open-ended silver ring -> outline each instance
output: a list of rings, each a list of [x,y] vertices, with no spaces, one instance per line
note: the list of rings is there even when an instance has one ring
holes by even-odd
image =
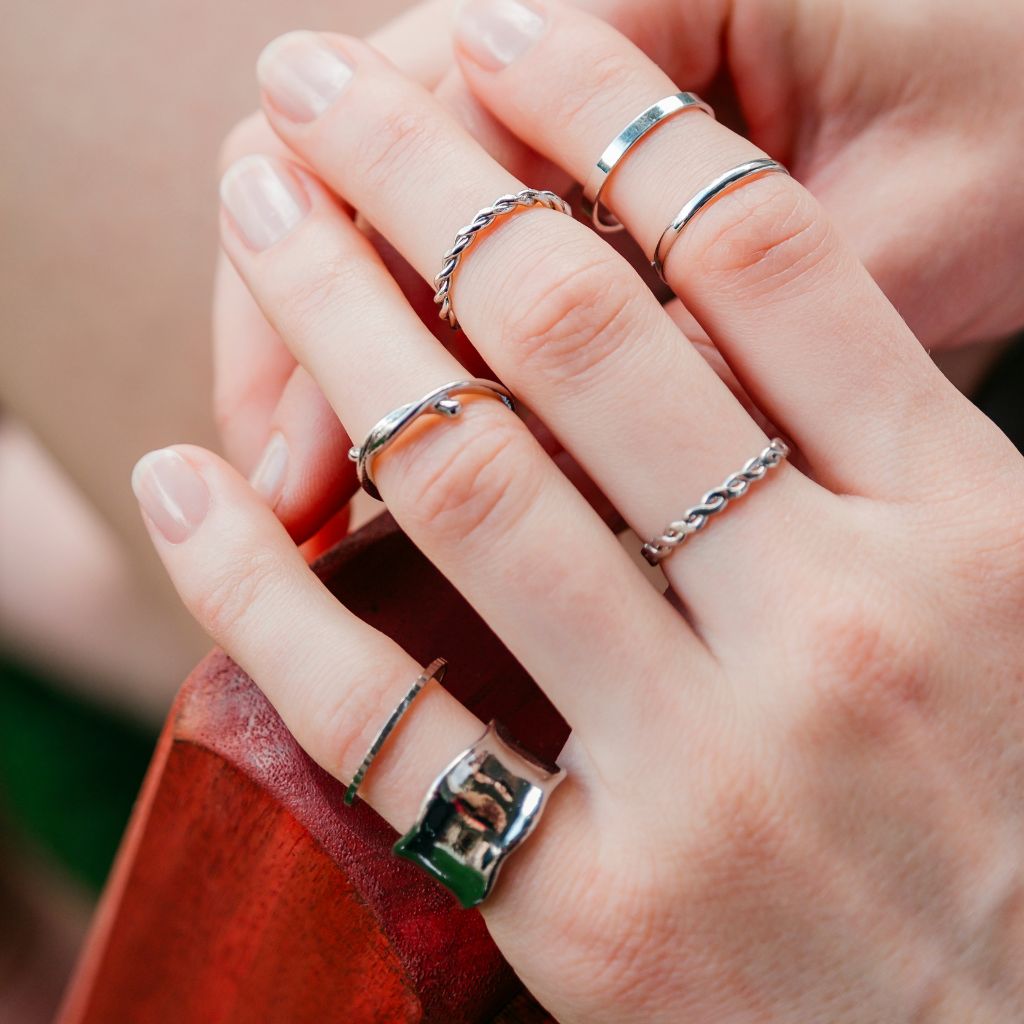
[[[444,255],[441,269],[434,280],[435,289],[434,301],[439,307],[439,318],[446,321],[453,330],[459,330],[459,323],[454,310],[452,293],[453,277],[463,255],[476,239],[480,232],[491,226],[497,219],[512,213],[519,209],[539,206],[572,216],[570,204],[554,193],[546,190],[525,189],[516,194],[500,196],[491,206],[481,209],[470,224],[465,226],[458,232],[454,245]]]
[[[626,155],[653,129],[668,119],[683,112],[698,111],[714,117],[714,109],[692,92],[681,92],[665,98],[650,106],[630,122],[605,149],[584,184],[581,205],[583,213],[589,218],[596,229],[604,233],[613,233],[623,230],[623,225],[616,219],[602,220],[600,204],[601,195],[613,172]]]
[[[442,682],[447,669],[446,659],[438,658],[425,667],[391,715],[378,732],[370,748],[352,779],[344,797],[344,804],[351,805],[354,801],[357,793],[370,767],[388,738],[411,705],[413,701],[427,684],[432,681]]]
[[[699,191],[686,203],[662,234],[655,249],[652,265],[663,281],[665,280],[664,268],[670,252],[682,231],[698,213],[722,196],[746,181],[772,173],[789,174],[787,168],[773,159],[759,158],[739,165],[725,172]]]
[[[356,463],[358,479],[364,490],[379,501],[381,496],[374,479],[373,468],[375,459],[422,415],[432,414],[450,418],[460,415],[463,405],[455,396],[462,395],[478,395],[498,399],[514,413],[516,406],[514,397],[502,384],[482,379],[469,379],[449,383],[435,389],[420,399],[394,409],[375,424],[361,446],[353,446],[348,453],[349,459]]]
[[[745,495],[751,485],[764,477],[768,471],[782,462],[790,453],[789,447],[780,438],[775,438],[760,454],[747,462],[739,472],[728,477],[721,486],[705,494],[699,504],[688,509],[680,520],[672,522],[661,535],[643,544],[640,551],[650,565],[655,566],[668,557],[691,536],[704,528],[712,517],[722,512],[732,501]]]
[[[454,894],[465,908],[476,906],[489,896],[503,861],[535,829],[552,791],[566,775],[557,765],[547,765],[517,745],[493,720],[482,737],[444,769],[429,789],[414,826],[394,845],[394,853],[417,864]]]

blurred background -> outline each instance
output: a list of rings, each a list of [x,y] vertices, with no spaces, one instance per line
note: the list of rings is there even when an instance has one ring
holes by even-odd
[[[210,301],[216,248],[216,158],[221,141],[236,121],[257,108],[254,62],[264,43],[285,30],[317,27],[364,35],[409,5],[408,0],[308,0],[237,2],[91,0],[87,3],[8,4],[0,48],[0,84],[8,136],[0,165],[0,307],[5,313],[0,355],[0,1022],[34,1024],[51,1019],[174,691],[209,645],[181,608],[151,550],[128,483],[134,461],[150,449],[183,440],[217,448],[211,401]]]
[[[147,450],[182,440],[218,448],[212,413],[211,295],[216,248],[216,154],[227,131],[257,106],[254,61],[265,42],[291,28],[323,28],[365,35],[411,5],[409,0],[336,0],[178,1],[57,0],[10,6],[0,46],[0,79],[9,137],[0,165],[0,299],[5,318],[0,361],[0,1022],[37,1024],[52,1018],[174,692],[209,644],[178,604],[148,542],[128,481],[132,465]],[[942,353],[943,369],[1024,446],[1024,345],[1003,342]]]

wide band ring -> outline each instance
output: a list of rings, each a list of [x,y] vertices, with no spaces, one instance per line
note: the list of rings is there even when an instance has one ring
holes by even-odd
[[[344,797],[344,804],[351,805],[354,801],[357,793],[370,767],[382,748],[384,744],[416,697],[430,681],[442,682],[447,669],[446,659],[438,658],[425,667],[391,715],[378,732],[370,748],[352,779]]]
[[[356,463],[358,479],[364,490],[378,500],[382,497],[374,481],[373,466],[376,458],[400,436],[422,415],[434,414],[449,418],[460,415],[463,405],[454,396],[472,394],[498,399],[512,411],[516,408],[514,396],[502,384],[482,379],[470,379],[449,383],[433,390],[422,398],[393,410],[375,424],[361,446],[353,446],[348,453],[349,459]]]
[[[682,231],[702,210],[722,196],[746,181],[772,173],[789,174],[787,168],[773,159],[759,158],[739,165],[725,172],[693,196],[683,207],[662,234],[655,249],[652,265],[664,282],[664,268],[670,252]]]
[[[444,255],[441,270],[434,279],[435,289],[434,301],[439,307],[439,317],[447,322],[452,329],[459,330],[459,324],[454,310],[452,293],[453,277],[463,255],[476,239],[480,232],[491,226],[497,219],[522,209],[539,206],[572,216],[572,211],[568,203],[556,194],[547,190],[525,189],[516,194],[500,196],[491,206],[481,209],[470,223],[459,231],[454,244]]]
[[[415,825],[394,845],[394,853],[415,863],[450,890],[465,908],[476,906],[490,894],[503,861],[535,829],[551,792],[565,776],[557,765],[546,765],[517,746],[493,720],[482,737],[446,768],[430,787]]]
[[[720,514],[730,503],[746,494],[751,484],[763,479],[767,472],[788,457],[790,449],[780,438],[775,438],[759,455],[748,461],[740,471],[727,478],[720,487],[706,493],[699,504],[687,510],[681,519],[670,524],[662,535],[643,544],[641,548],[642,555],[653,566],[657,565],[671,554],[691,536],[704,528],[713,516]]]
[[[700,111],[714,118],[714,109],[692,92],[681,92],[665,98],[650,106],[630,122],[608,146],[601,155],[583,187],[581,208],[596,229],[604,233],[613,233],[623,230],[623,225],[615,218],[606,221],[601,219],[600,199],[612,173],[625,156],[655,127],[673,116],[690,111]]]

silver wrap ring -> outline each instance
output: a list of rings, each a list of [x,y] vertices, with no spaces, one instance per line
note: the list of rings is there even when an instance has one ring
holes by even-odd
[[[448,766],[430,787],[414,826],[394,845],[394,854],[414,862],[451,891],[466,909],[477,905],[489,896],[504,859],[530,835],[537,825],[551,793],[566,775],[557,765],[547,765],[515,744],[493,720],[482,737]]]
[[[760,454],[747,462],[740,471],[728,477],[720,487],[706,493],[699,504],[688,509],[680,519],[669,524],[663,534],[643,544],[640,551],[650,565],[656,566],[681,546],[689,537],[703,529],[713,516],[720,514],[733,501],[745,495],[752,484],[764,478],[768,471],[780,464],[790,453],[789,447],[780,438],[775,438]]]
[[[375,424],[361,446],[353,446],[348,453],[349,459],[356,463],[359,482],[367,493],[380,501],[381,496],[374,479],[373,468],[375,459],[421,416],[431,414],[451,418],[460,414],[464,405],[456,397],[462,395],[479,395],[499,400],[514,413],[516,408],[514,396],[502,384],[482,379],[468,379],[449,383],[435,389],[420,399],[394,409]]]
[[[518,193],[501,196],[491,206],[481,209],[469,224],[460,229],[453,245],[444,255],[441,269],[434,279],[435,290],[434,301],[439,307],[439,318],[446,321],[453,330],[459,330],[459,323],[454,310],[452,292],[454,275],[464,254],[474,242],[482,231],[489,227],[498,219],[522,208],[541,207],[572,216],[571,208],[567,202],[549,190],[524,189]]]
[[[662,234],[655,248],[652,266],[664,282],[664,268],[670,252],[683,229],[706,207],[744,182],[772,173],[789,174],[788,170],[781,164],[769,158],[760,158],[739,165],[725,172],[699,191],[686,203]]]
[[[601,220],[600,198],[613,172],[626,155],[653,129],[668,119],[684,112],[700,111],[714,118],[713,108],[692,92],[682,92],[667,97],[650,106],[630,122],[604,150],[583,186],[581,207],[583,212],[591,221],[595,228],[603,233],[613,233],[623,230],[623,226],[617,219]]]

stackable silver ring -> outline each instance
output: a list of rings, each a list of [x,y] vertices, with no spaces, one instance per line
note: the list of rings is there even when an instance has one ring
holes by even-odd
[[[630,122],[608,146],[601,155],[583,187],[581,208],[596,229],[604,233],[613,233],[623,230],[623,225],[614,217],[607,221],[601,219],[600,198],[612,173],[628,152],[634,148],[657,125],[678,114],[689,111],[700,111],[714,118],[714,109],[692,92],[681,92],[665,98],[650,106]]]
[[[379,501],[381,496],[374,480],[373,467],[375,459],[422,415],[434,414],[449,418],[459,415],[463,406],[455,395],[474,394],[497,399],[514,412],[516,407],[514,396],[501,384],[483,379],[469,379],[449,383],[435,389],[417,401],[401,406],[390,412],[375,424],[361,446],[353,446],[348,453],[349,459],[356,463],[358,479],[364,490]]]
[[[651,566],[657,565],[671,554],[691,536],[704,528],[712,517],[722,512],[732,501],[743,496],[752,484],[763,478],[767,472],[789,456],[790,449],[780,438],[775,438],[760,454],[747,462],[741,470],[727,478],[720,487],[706,493],[699,504],[687,510],[681,519],[670,524],[662,535],[643,544],[640,551]]]
[[[503,861],[536,827],[551,793],[566,775],[557,765],[547,765],[515,744],[493,720],[482,737],[445,769],[430,787],[415,825],[394,845],[394,853],[417,864],[454,894],[465,908],[476,906],[490,894]]]
[[[415,698],[430,681],[434,680],[441,684],[447,669],[447,662],[442,658],[438,658],[425,667],[405,696],[379,731],[345,793],[344,802],[348,806],[354,802],[357,792],[365,777],[367,772],[388,738],[412,703]]]
[[[571,208],[567,202],[554,193],[546,190],[525,189],[516,194],[500,196],[492,205],[480,210],[469,224],[460,229],[453,246],[444,255],[441,270],[434,279],[435,289],[434,301],[439,307],[439,317],[447,322],[452,329],[459,330],[459,324],[454,310],[452,293],[453,277],[463,255],[481,233],[498,219],[519,209],[539,206],[572,216]]]
[[[682,231],[697,214],[713,202],[745,181],[771,173],[790,173],[783,165],[772,159],[760,158],[737,166],[721,175],[693,196],[680,211],[662,234],[655,249],[652,265],[661,278],[665,280],[664,267],[670,252]]]

